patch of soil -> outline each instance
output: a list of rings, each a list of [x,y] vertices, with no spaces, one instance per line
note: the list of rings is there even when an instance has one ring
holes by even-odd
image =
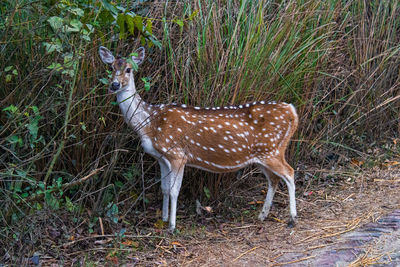
[[[235,197],[239,196],[243,205],[232,207],[227,207],[229,202],[216,204],[213,212],[197,216],[193,209],[179,209],[177,224],[179,233],[172,235],[165,230],[158,230],[164,226],[159,224],[159,211],[149,208],[143,213],[131,213],[145,223],[134,226],[124,222],[118,224],[116,229],[107,228],[104,234],[102,225],[99,221],[102,230],[96,234],[88,234],[83,222],[73,228],[69,223],[70,217],[51,214],[41,214],[34,224],[27,222],[25,226],[37,239],[25,238],[32,241],[29,250],[22,238],[19,246],[18,255],[4,255],[0,261],[7,263],[23,258],[20,263],[27,264],[38,262],[43,265],[59,264],[70,265],[99,265],[152,266],[157,265],[176,266],[279,266],[307,264],[322,255],[323,250],[339,243],[342,237],[369,223],[378,221],[383,216],[400,208],[400,168],[380,170],[366,171],[359,175],[350,174],[351,178],[334,185],[327,182],[317,186],[297,186],[298,223],[293,229],[288,228],[286,222],[289,217],[287,191],[285,187],[277,192],[271,212],[265,222],[258,222],[257,217],[265,196],[262,192],[265,188],[265,181],[245,191],[235,191]],[[361,266],[365,263],[385,264],[397,255],[388,253],[399,247],[399,232],[395,232],[358,246],[359,255],[352,266]],[[126,222],[134,221],[129,218],[124,218]]]
[[[350,232],[369,222],[374,222],[384,215],[400,207],[400,169],[394,170],[381,170],[359,176],[356,181],[333,187],[328,186],[316,188],[311,195],[297,198],[298,208],[298,223],[294,229],[287,228],[286,223],[281,220],[288,214],[287,208],[274,208],[269,216],[270,220],[262,223],[256,220],[257,217],[255,213],[252,221],[246,221],[242,223],[225,224],[211,231],[204,230],[203,237],[183,240],[178,237],[169,239],[170,243],[177,239],[184,249],[177,253],[172,247],[169,253],[158,253],[158,260],[169,265],[202,266],[284,266],[294,262],[298,263],[318,257],[313,251],[337,243],[343,234]],[[359,246],[362,255],[374,255],[390,251],[390,247],[385,247],[388,242],[374,246],[376,253],[372,254],[371,245]],[[284,191],[279,193],[285,197],[278,200],[285,201],[286,197]],[[179,221],[181,225],[186,223],[183,221]],[[375,242],[385,242],[379,240]]]

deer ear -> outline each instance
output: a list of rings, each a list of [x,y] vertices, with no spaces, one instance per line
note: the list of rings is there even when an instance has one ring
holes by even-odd
[[[145,55],[145,51],[144,47],[140,47],[136,50],[136,54],[137,52],[138,56],[132,56],[132,60],[138,65],[140,65],[144,60]]]
[[[100,57],[104,63],[108,64],[112,64],[113,63],[115,59],[111,52],[106,48],[102,46],[100,46],[99,49],[99,53]]]

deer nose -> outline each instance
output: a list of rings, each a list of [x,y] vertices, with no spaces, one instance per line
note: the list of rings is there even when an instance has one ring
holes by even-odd
[[[119,89],[120,87],[120,83],[118,82],[112,82],[110,88],[112,91],[115,91]]]

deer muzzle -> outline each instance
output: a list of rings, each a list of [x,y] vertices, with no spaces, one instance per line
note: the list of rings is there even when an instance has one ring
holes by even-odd
[[[120,89],[120,83],[118,82],[112,82],[110,86],[110,91],[113,92],[118,91],[116,90]]]

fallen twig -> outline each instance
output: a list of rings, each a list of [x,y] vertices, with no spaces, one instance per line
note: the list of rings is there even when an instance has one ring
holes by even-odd
[[[400,182],[400,179],[389,179],[391,180],[385,179],[374,179],[374,182],[386,182],[393,183]]]
[[[314,255],[312,256],[310,256],[299,259],[293,261],[281,263],[275,263],[272,265],[271,266],[271,267],[274,266],[280,266],[290,264],[299,262],[314,258],[317,256]]]
[[[258,248],[260,248],[260,246],[255,246],[257,247],[254,247],[244,252],[237,257],[233,260],[231,261],[234,262],[243,256],[257,249]]]
[[[76,243],[81,242],[87,240],[101,238],[114,238],[116,237],[115,234],[109,234],[105,235],[95,235],[89,236],[74,240],[70,242],[66,243],[62,245],[65,249],[66,248]],[[149,234],[150,235],[124,235],[125,238],[162,238],[162,237]]]

